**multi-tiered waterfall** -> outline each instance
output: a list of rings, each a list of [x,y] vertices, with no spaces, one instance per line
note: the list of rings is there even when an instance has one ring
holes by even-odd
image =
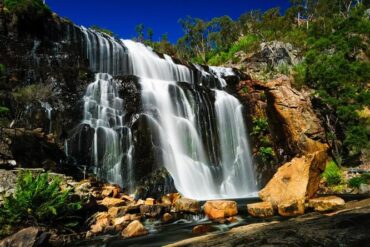
[[[125,95],[119,95],[117,81],[107,74],[118,75],[136,75],[140,86],[142,110],[137,116],[144,115],[148,120],[150,129],[160,146],[160,159],[156,161],[159,166],[164,166],[173,178],[177,190],[187,197],[199,199],[246,197],[257,190],[247,133],[243,118],[242,106],[237,99],[222,89],[227,85],[224,77],[234,75],[231,69],[212,67],[206,69],[198,65],[185,66],[174,62],[170,56],[157,54],[150,48],[130,40],[118,40],[82,27],[85,41],[85,52],[92,70],[98,73],[95,81],[89,85],[85,95],[84,122],[94,129],[92,160],[99,176],[111,182],[118,183],[129,189],[136,185],[132,175],[135,168],[133,138],[126,110],[122,103],[125,99]]]

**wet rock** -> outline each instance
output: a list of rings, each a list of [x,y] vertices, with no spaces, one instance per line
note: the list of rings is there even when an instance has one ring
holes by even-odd
[[[82,197],[90,195],[92,193],[91,188],[92,190],[91,182],[88,180],[83,180],[74,186],[74,190],[76,194]]]
[[[289,162],[280,167],[274,176],[265,187],[259,193],[260,198],[264,201],[269,201],[275,207],[284,202],[294,200],[303,200],[311,198],[318,189],[320,181],[320,173],[324,170],[327,158],[326,151],[317,152],[303,156],[299,158],[295,158]]]
[[[237,203],[234,201],[207,201],[204,205],[204,213],[211,219],[215,219],[224,218],[237,215],[238,213],[237,207]]]
[[[108,210],[108,214],[113,218],[120,217],[127,213],[139,213],[140,211],[140,205],[127,205],[129,206],[111,207]]]
[[[120,195],[118,194],[122,191],[121,190],[118,186],[110,185],[105,185],[102,189],[101,195],[104,197],[109,197],[116,198],[116,197]]]
[[[107,197],[105,198],[101,201],[98,202],[98,204],[102,205],[108,208],[115,207],[123,206],[125,205],[125,201],[121,199],[115,198]]]
[[[23,229],[9,237],[6,238],[2,240],[0,240],[0,247],[29,247],[40,246],[47,243],[47,239],[45,233],[42,233],[38,228],[34,227],[29,227],[24,229]]]
[[[192,229],[192,233],[197,235],[201,235],[207,233],[211,231],[211,227],[208,225],[198,225],[196,226]]]
[[[110,215],[106,212],[99,212],[101,213],[97,213],[95,217],[95,222],[92,226],[91,224],[90,231],[91,233],[96,235],[99,234],[104,233],[107,227],[111,224],[111,220]]]
[[[278,213],[282,216],[290,217],[304,214],[305,210],[304,200],[291,200],[290,201],[280,202],[282,203],[278,204]]]
[[[360,184],[359,189],[359,194],[370,194],[370,185],[368,184]]]
[[[134,198],[128,195],[121,195],[120,199],[122,199],[130,202],[134,202]]]
[[[247,209],[249,214],[254,217],[262,217],[262,218],[266,217],[270,217],[274,215],[274,211],[273,206],[271,203],[272,202],[258,202],[260,203],[247,204]]]
[[[161,197],[161,203],[165,205],[172,205],[172,201],[169,195],[165,195]]]
[[[165,213],[162,217],[162,222],[164,223],[168,223],[172,221],[173,220],[173,216],[169,213]]]
[[[154,205],[155,203],[155,199],[151,198],[147,198],[145,201],[145,205]]]
[[[200,211],[200,206],[198,201],[186,198],[180,198],[176,200],[175,205],[175,210],[178,212],[182,212],[197,213]]]
[[[140,208],[140,213],[145,216],[148,217],[153,217],[151,218],[157,217],[161,215],[165,209],[166,208],[162,205],[141,205]]]
[[[122,237],[127,238],[135,237],[144,235],[148,234],[148,230],[142,225],[140,221],[136,220],[134,221],[133,221],[121,232]]]
[[[340,209],[344,207],[345,206],[345,202],[342,198],[335,196],[330,196],[326,197],[322,197],[311,199],[309,200],[308,205],[310,208],[314,208],[315,211],[322,212],[332,211]]]

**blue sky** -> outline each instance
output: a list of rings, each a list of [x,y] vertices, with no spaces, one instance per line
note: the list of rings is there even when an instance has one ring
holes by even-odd
[[[46,2],[51,8],[55,12],[61,16],[66,17],[79,25],[87,26],[96,25],[111,30],[122,38],[129,39],[135,37],[135,26],[141,22],[147,27],[151,27],[154,31],[154,40],[159,40],[162,34],[167,33],[170,41],[175,42],[178,38],[182,36],[182,30],[178,20],[188,15],[201,18],[207,20],[224,15],[228,15],[235,20],[243,13],[253,9],[265,10],[274,7],[279,7],[284,11],[289,5],[289,0],[138,0],[134,1],[118,0],[107,0],[103,1],[95,0],[46,0]]]

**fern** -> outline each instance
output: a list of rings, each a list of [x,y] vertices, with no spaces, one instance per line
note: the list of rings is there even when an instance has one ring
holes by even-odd
[[[52,223],[57,217],[66,216],[81,208],[82,206],[80,201],[72,202],[71,197],[72,193],[71,190],[62,190],[60,187],[61,179],[57,177],[50,178],[48,173],[42,173],[35,176],[30,172],[21,172],[18,179],[16,189],[14,195],[4,200],[3,206],[0,210],[0,225],[6,226],[6,225],[10,226],[21,223],[26,224]]]

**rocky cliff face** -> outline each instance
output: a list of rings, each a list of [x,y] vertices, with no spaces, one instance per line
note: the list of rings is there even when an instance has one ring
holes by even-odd
[[[5,69],[5,76],[0,85],[0,104],[9,108],[11,110],[3,120],[3,126],[18,128],[34,129],[41,128],[46,137],[49,133],[49,138],[62,149],[64,140],[68,137],[69,131],[81,121],[83,104],[82,97],[86,89],[88,82],[92,80],[92,74],[88,67],[88,62],[83,53],[82,35],[73,24],[55,15],[40,16],[40,21],[33,23],[26,23],[17,16],[0,7],[0,63]],[[45,161],[45,157],[54,155],[43,155],[44,145],[38,146],[29,156],[25,157],[22,152],[12,157],[24,165],[35,166],[34,161],[40,162],[39,167]],[[26,137],[17,135],[18,141],[8,143],[11,150],[22,150],[21,143],[28,143],[32,146]],[[60,163],[60,156],[52,158],[54,163]],[[14,139],[10,134],[9,138]],[[30,24],[34,28],[29,28]]]
[[[83,96],[89,83],[94,81],[86,50],[86,41],[80,28],[54,14],[40,17],[37,28],[30,28],[15,15],[3,9],[0,1],[0,63],[6,67],[5,79],[0,79],[0,104],[7,107],[11,110],[3,120],[3,125],[24,130],[40,129],[25,135],[18,135],[16,139],[9,134],[9,142],[1,142],[2,146],[7,146],[11,157],[24,166],[40,166],[51,167],[60,166],[61,160],[66,160],[62,151],[68,139],[69,163],[89,166],[92,162],[92,142],[95,131],[89,125],[80,124],[83,117]],[[227,91],[242,100],[247,109],[246,116],[248,128],[254,140],[254,154],[259,164],[257,169],[261,186],[266,184],[280,165],[294,157],[322,148],[323,132],[320,123],[312,109],[308,95],[293,89],[286,77],[266,84],[255,81],[245,74],[238,72],[235,76],[225,78],[228,84]],[[125,98],[124,107],[128,112],[126,121],[132,130],[136,167],[134,177],[142,185],[140,189],[145,197],[156,192],[170,192],[174,190],[173,182],[169,174],[159,166],[157,160],[161,159],[160,148],[149,128],[149,121],[143,111],[142,103],[140,97],[141,89],[136,76],[115,76],[120,97]],[[214,102],[214,95],[210,89],[216,85],[213,78],[197,79],[197,85],[179,84],[187,94],[196,94],[201,91],[204,102]],[[175,59],[174,63],[181,63],[189,67],[197,78],[199,72],[195,66]],[[203,119],[201,128],[212,129],[212,119]],[[257,120],[264,120],[269,124],[262,129],[256,127]],[[211,152],[210,144],[205,141],[207,150]],[[280,60],[271,55],[271,62]],[[205,140],[210,137],[202,136]],[[205,65],[204,70],[209,70]],[[286,61],[292,63],[296,61]]]
[[[253,80],[241,81],[238,86],[240,98],[242,99],[247,107],[250,126],[249,129],[257,131],[252,131],[252,138],[254,143],[254,153],[257,158],[258,166],[258,173],[260,177],[261,185],[265,184],[272,176],[280,165],[291,160],[294,157],[312,153],[318,151],[322,151],[327,149],[325,142],[324,130],[319,119],[313,109],[308,92],[298,91],[293,88],[288,77],[283,76],[279,78],[265,83]],[[264,159],[262,151],[269,147],[273,150],[268,160]],[[266,130],[261,131],[258,125],[261,120],[266,121]]]

